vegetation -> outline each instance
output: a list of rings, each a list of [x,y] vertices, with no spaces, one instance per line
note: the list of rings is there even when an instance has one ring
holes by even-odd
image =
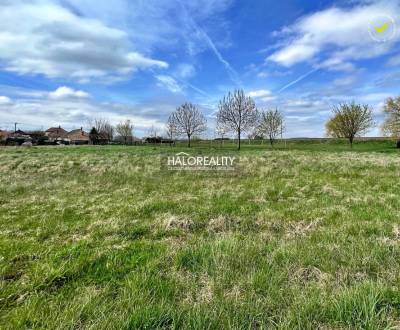
[[[98,143],[99,138],[99,134],[96,128],[94,127],[93,126],[89,134],[90,140],[92,144],[97,145]]]
[[[0,324],[3,329],[29,328],[54,329],[251,329],[394,329],[400,325],[400,234],[398,205],[400,165],[399,153],[389,140],[356,141],[351,153],[340,140],[288,140],[286,145],[278,141],[273,150],[265,150],[265,145],[243,144],[239,155],[233,142],[211,145],[211,141],[198,141],[191,150],[181,147],[173,148],[177,151],[241,156],[239,166],[234,172],[171,172],[160,170],[159,156],[171,150],[170,146],[150,147],[101,146],[68,147],[0,148],[0,280]]]
[[[245,94],[243,90],[236,90],[232,93],[230,93],[221,100],[219,106],[219,111],[217,115],[217,126],[220,130],[224,128],[229,131],[234,132],[238,140],[238,151],[241,147],[241,139],[242,133],[253,129],[257,125],[258,113],[256,106],[253,99]]]
[[[284,128],[284,117],[282,113],[276,109],[277,110],[271,110],[264,112],[262,112],[260,122],[257,129],[258,134],[262,137],[264,136],[268,138],[268,139],[272,147],[278,137],[282,135]]]
[[[368,130],[374,126],[374,123],[372,115],[372,109],[368,105],[364,105],[353,103],[343,103],[333,108],[333,116],[326,124],[327,135],[336,138],[347,138],[352,148],[353,142],[355,137],[365,134]]]
[[[400,97],[395,98],[391,98],[387,99],[384,108],[384,112],[386,116],[386,119],[383,125],[382,129],[385,134],[394,138],[397,140],[397,148],[400,148]]]
[[[109,122],[109,120],[102,118],[95,118],[92,124],[92,127],[94,127],[98,133],[103,139],[107,139],[108,142],[112,141],[114,137],[114,133],[115,129],[113,125]]]
[[[173,129],[173,132],[178,135],[183,135],[187,137],[188,143],[188,147],[192,146],[191,145],[191,138],[196,134],[200,134],[206,130],[206,118],[199,110],[196,106],[190,103],[185,103],[179,107],[173,112],[169,118],[168,130]]]
[[[120,122],[116,127],[116,129],[115,129],[119,136],[123,139],[125,145],[126,144],[127,144],[129,140],[131,144],[132,142],[133,132],[134,126],[132,125],[130,120],[125,120],[124,122]]]

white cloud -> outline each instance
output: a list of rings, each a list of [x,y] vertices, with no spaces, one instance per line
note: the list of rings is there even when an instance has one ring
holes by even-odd
[[[327,69],[333,71],[346,71],[350,72],[355,70],[355,66],[351,63],[349,62],[345,62],[342,58],[338,57],[332,57],[315,66],[319,68]]]
[[[273,100],[276,98],[272,93],[271,91],[263,89],[259,90],[257,90],[251,91],[247,93],[250,97],[261,100],[261,101],[266,102]]]
[[[248,95],[251,97],[257,98],[262,97],[271,96],[272,92],[271,91],[262,89],[263,90],[256,90],[248,92]]]
[[[306,99],[289,99],[284,102],[285,106],[289,107],[298,108],[314,108],[319,107],[324,105],[323,102]]]
[[[382,43],[373,40],[369,34],[370,21],[378,14],[396,17],[400,16],[400,6],[397,0],[386,0],[357,6],[347,9],[333,7],[301,18],[294,24],[285,28],[279,33],[274,34],[283,37],[285,45],[268,57],[269,60],[288,67],[304,61],[309,61],[317,67],[321,67],[339,70],[352,70],[352,65],[349,61],[376,57],[388,53],[393,46],[399,39],[399,35],[389,41]],[[320,57],[325,57],[320,64],[316,63]],[[323,53],[329,50],[329,56]]]
[[[257,73],[257,77],[261,78],[265,78],[269,76],[269,73],[266,71],[261,71]]]
[[[180,78],[182,79],[186,79],[191,78],[196,74],[196,70],[194,66],[192,64],[182,63],[183,64],[179,64],[175,71],[175,75]]]
[[[178,83],[173,77],[166,75],[156,75],[155,77],[158,81],[158,85],[167,89],[173,93],[180,93],[182,92],[182,88],[181,87]]]
[[[400,66],[400,55],[396,55],[396,56],[391,57],[388,62],[388,65],[391,66]]]
[[[68,98],[58,99],[49,98],[44,91],[42,98],[24,99],[20,99],[14,100],[11,107],[7,108],[7,111],[0,111],[0,121],[5,129],[13,129],[12,123],[16,121],[20,123],[19,127],[24,130],[42,129],[47,127],[60,125],[66,129],[73,129],[81,127],[91,128],[88,125],[96,118],[107,118],[114,125],[126,119],[130,119],[133,123],[135,127],[135,134],[142,135],[140,132],[146,132],[151,126],[160,127],[164,125],[168,111],[172,108],[170,104],[153,106],[107,103],[101,104],[92,99],[83,98],[79,99],[72,99]],[[160,108],[164,113],[160,114]]]
[[[352,75],[350,76],[349,76],[338,78],[333,81],[333,83],[335,86],[344,87],[350,87],[354,86],[357,81],[358,81],[358,77],[356,75]]]
[[[41,74],[51,77],[60,77],[86,81],[93,79],[120,79],[140,69],[155,68],[167,68],[168,64],[163,61],[152,59],[134,50],[126,32],[122,30],[108,27],[98,20],[84,17],[75,13],[56,3],[47,0],[17,1],[0,1],[0,59],[5,70],[22,74]]]
[[[284,49],[279,51],[272,54],[268,59],[288,67],[299,62],[310,59],[318,52],[318,48],[315,46],[302,44],[302,42],[299,42],[286,47]]]
[[[127,32],[138,51],[147,53],[162,49],[172,52],[178,51],[184,51],[193,56],[207,50],[213,50],[209,44],[208,36],[218,35],[217,48],[224,47],[230,44],[229,25],[222,14],[231,4],[233,0],[199,0],[193,1],[171,0],[149,0],[143,1],[121,0],[97,0],[94,6],[92,0],[62,0],[76,11],[88,17],[100,20],[108,25],[116,27]],[[220,29],[221,25],[225,29]]]
[[[75,90],[71,88],[64,86],[58,88],[58,89],[54,91],[49,93],[49,98],[52,99],[56,100],[69,99],[85,99],[90,98],[90,94],[86,92],[79,90]]]
[[[0,96],[0,105],[8,105],[12,103],[11,99],[9,97],[5,96]]]

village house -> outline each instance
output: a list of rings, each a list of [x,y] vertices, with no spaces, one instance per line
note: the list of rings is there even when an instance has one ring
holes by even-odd
[[[89,134],[84,131],[83,130],[82,126],[80,129],[76,129],[69,132],[66,136],[69,139],[71,144],[73,144],[78,145],[89,144],[90,140]]]
[[[9,132],[2,130],[0,130],[0,145],[6,145],[10,134]]]
[[[52,127],[46,130],[45,132],[45,136],[47,136],[49,142],[69,142],[68,138],[67,137],[67,131],[60,127]]]
[[[7,140],[8,137],[10,133],[6,131],[0,130],[0,141],[3,141]]]

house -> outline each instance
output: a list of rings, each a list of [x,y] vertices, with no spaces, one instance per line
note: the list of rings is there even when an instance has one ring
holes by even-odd
[[[89,144],[90,140],[89,134],[84,131],[83,130],[82,126],[80,129],[76,129],[71,131],[66,134],[66,138],[69,139],[71,144],[79,145],[88,144]]]
[[[69,142],[67,136],[67,131],[60,127],[52,127],[45,131],[45,136],[47,136],[50,143],[51,142],[57,142],[55,141],[64,142]]]
[[[6,131],[0,130],[0,141],[4,141],[8,138],[10,133]]]
[[[6,131],[0,130],[0,145],[6,145],[7,141],[9,137],[10,133]]]
[[[8,145],[21,145],[26,142],[32,142],[32,139],[30,135],[21,130],[18,130],[14,132],[5,132],[5,134],[2,134],[3,138],[5,138],[5,144]]]

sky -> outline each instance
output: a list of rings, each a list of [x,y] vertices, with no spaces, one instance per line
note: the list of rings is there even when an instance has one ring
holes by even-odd
[[[335,104],[352,101],[369,104],[373,109],[377,127],[368,132],[369,137],[380,135],[379,126],[383,119],[382,108],[386,98],[400,95],[400,0],[368,1],[254,0],[250,1],[226,0],[0,0],[0,129],[13,129],[15,121],[22,130],[44,129],[60,125],[66,129],[89,128],[94,118],[106,118],[114,124],[130,118],[136,136],[144,136],[155,128],[160,136],[164,133],[164,125],[170,113],[184,102],[193,102],[205,115],[210,126],[205,136],[214,137],[215,118],[219,101],[227,92],[240,88],[253,97],[259,110],[278,109],[284,113],[286,120],[285,137],[323,137],[325,123]]]

